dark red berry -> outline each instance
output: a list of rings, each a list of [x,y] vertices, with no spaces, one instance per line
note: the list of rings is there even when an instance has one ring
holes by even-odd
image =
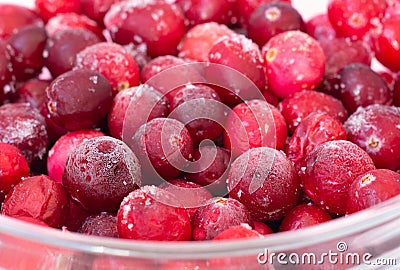
[[[268,235],[273,233],[272,229],[266,224],[260,221],[253,221],[253,226],[255,231],[262,235]]]
[[[345,214],[348,197],[348,189],[352,183],[355,177],[375,168],[372,160],[367,153],[355,144],[344,140],[335,140],[326,142],[317,146],[308,154],[304,157],[304,166],[301,170],[300,177],[301,175],[302,186],[304,191],[316,205],[320,206],[331,213],[338,214]]]
[[[111,237],[118,238],[117,219],[114,214],[103,212],[103,213],[92,215],[86,218],[77,232],[88,235],[107,237]]]
[[[8,51],[6,42],[2,40],[0,40],[0,49],[3,53],[0,54],[0,106],[5,101],[10,98],[13,91],[12,84],[10,86],[10,82],[12,82],[12,64],[10,52]]]
[[[142,181],[140,165],[138,160],[130,148],[121,141],[111,137],[103,136],[90,139],[76,146],[69,156],[65,166],[62,180],[65,187],[72,199],[78,202],[85,209],[94,212],[109,212],[117,210],[123,198],[130,192],[138,187]]]
[[[325,13],[321,13],[323,14],[319,14],[315,15],[309,19],[306,23],[306,30],[309,35],[320,41],[323,40],[328,39],[326,40],[334,39],[337,35],[335,30],[330,22],[328,15]]]
[[[83,209],[82,208],[78,203],[72,200],[70,200],[69,206],[67,210],[64,226],[66,230],[74,232],[77,232],[86,218],[93,214],[93,213],[90,212]]]
[[[40,175],[27,178],[22,181],[13,188],[7,196],[1,208],[2,214],[9,216],[25,216],[34,218],[43,221],[52,227],[59,228],[63,225],[66,217],[66,212],[68,208],[69,200],[66,192],[61,184],[54,181],[45,175]]]
[[[221,232],[233,226],[236,226],[245,223],[253,225],[249,210],[241,203],[237,199],[229,198],[215,197],[206,202],[205,205],[197,209],[192,218],[192,239],[196,241],[211,240]]]
[[[30,170],[27,162],[23,154],[19,149],[14,146],[10,144],[0,142],[0,202],[2,202],[7,194],[11,189],[14,186],[20,182],[23,177],[28,177]]]
[[[395,150],[400,148],[400,108],[392,106],[378,105],[371,105],[364,108],[359,108],[355,113],[354,112],[344,124],[347,134],[347,138],[365,150],[371,157],[377,168],[383,168],[390,169],[395,171],[400,169],[400,152]]]
[[[64,135],[57,140],[48,153],[47,163],[47,167],[48,175],[54,180],[61,183],[65,165],[69,155],[77,145],[91,138],[102,136],[106,135],[98,130],[80,130],[78,131],[70,132]]]
[[[237,158],[231,165],[227,180],[228,186],[229,196],[238,200],[244,204],[249,210],[255,220],[276,220],[282,218],[289,210],[295,206],[299,198],[300,184],[297,174],[292,164],[282,152],[272,148],[261,147],[251,149],[246,152]]]
[[[110,84],[106,78],[98,72],[84,69],[76,69],[64,73],[56,78],[47,89],[47,97],[46,104],[50,119],[56,124],[70,131],[82,129],[90,129],[99,125],[109,111],[112,101],[112,90]]]
[[[273,37],[263,46],[262,51],[269,88],[277,97],[284,98],[291,94],[305,89],[310,90],[316,89],[323,79],[325,68],[325,55],[319,43],[312,37],[300,31],[288,31],[278,34]]]
[[[384,169],[378,169],[376,170],[372,170],[358,176],[353,182],[348,191],[349,197],[347,204],[347,215],[376,205],[400,194],[400,174],[390,170]]]
[[[132,192],[124,198],[118,211],[117,220],[119,237],[123,238],[139,240],[168,241],[185,241],[190,240],[191,226],[189,218],[186,210],[182,209],[180,204],[175,195],[167,191],[154,186],[144,186]]]
[[[18,103],[28,103],[34,108],[39,111],[40,111],[45,103],[46,97],[46,88],[50,85],[50,81],[46,80],[36,79],[32,79],[23,83],[17,90],[15,96],[14,101]]]

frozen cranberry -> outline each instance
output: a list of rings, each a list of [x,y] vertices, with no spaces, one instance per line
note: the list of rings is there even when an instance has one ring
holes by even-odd
[[[56,78],[46,90],[47,94],[46,104],[50,118],[58,125],[70,131],[91,128],[98,126],[110,109],[112,102],[112,90],[109,82],[104,76],[97,72],[84,69],[76,69],[64,73]]]
[[[176,3],[181,7],[190,26],[197,25],[202,23],[213,22],[229,25],[234,24],[237,20],[235,12],[235,0],[227,0],[223,1],[217,0],[177,0]]]
[[[111,237],[118,238],[117,219],[114,214],[104,212],[99,214],[90,216],[85,219],[78,231],[80,233],[90,235],[107,237]]]
[[[46,88],[50,85],[50,81],[46,80],[36,79],[32,79],[25,82],[18,88],[15,96],[14,101],[20,103],[28,103],[34,108],[40,111],[43,106],[45,102],[46,96]]]
[[[393,97],[393,105],[400,107],[400,75],[398,75],[395,80],[393,88],[394,88]]]
[[[102,33],[102,29],[98,26],[96,22],[90,19],[84,15],[73,13],[60,13],[50,19],[47,23],[45,27],[47,32],[50,37],[54,36],[58,32],[67,29],[83,29],[91,32],[97,36],[100,40],[104,40],[104,37]]]
[[[187,212],[181,208],[178,200],[172,193],[154,186],[144,186],[132,192],[124,198],[118,211],[117,219],[119,237],[123,238],[141,240],[170,241],[183,241],[190,240],[191,225]]]
[[[2,52],[0,55],[0,106],[7,99],[11,97],[12,91],[12,87],[8,84],[11,82],[12,78],[12,68],[11,57],[9,52],[7,49],[7,43],[4,41],[0,39],[0,49]]]
[[[131,55],[135,60],[138,66],[139,70],[141,70],[151,59],[151,57],[147,55],[147,46],[146,48],[145,44],[137,44],[129,43],[122,46],[131,54]]]
[[[264,3],[272,2],[275,0],[237,0],[237,7],[238,11],[239,21],[242,26],[246,26],[247,25],[250,18],[250,17],[256,9],[259,6]],[[291,3],[291,0],[281,0],[281,2]]]
[[[203,186],[209,186],[209,187],[213,193],[223,187],[225,191],[226,181],[226,174],[231,160],[230,153],[227,149],[220,147],[212,145],[200,145],[199,148],[195,149],[193,154],[193,158],[194,162],[188,166],[187,171],[184,175],[184,178],[199,184]]]
[[[268,235],[273,233],[272,229],[269,226],[262,222],[258,221],[253,221],[253,226],[255,231],[262,235]]]
[[[238,105],[229,113],[224,132],[224,144],[226,148],[231,150],[233,156],[237,156],[243,153],[249,149],[264,146],[275,148],[280,150],[284,149],[288,134],[285,120],[281,113],[273,106],[262,100],[252,100]]]
[[[233,36],[237,34],[223,24],[219,24],[215,22],[210,22],[208,23],[200,24],[195,26],[189,30],[184,37],[179,47],[179,57],[184,58],[200,61],[208,61],[209,52],[213,46],[220,38]]]
[[[221,232],[231,227],[245,223],[253,225],[249,210],[241,203],[238,200],[231,198],[214,197],[205,203],[205,205],[197,209],[192,218],[192,239],[197,241],[206,240],[210,240],[212,239]]]
[[[312,90],[317,88],[323,78],[325,67],[325,55],[319,43],[312,37],[300,31],[288,31],[278,34],[273,37],[263,46],[262,50],[269,88],[277,97],[284,98],[291,94],[305,89]]]
[[[386,6],[386,0],[380,0],[331,0],[328,5],[327,13],[333,26],[340,35],[360,40],[365,36],[379,19],[383,17]]]
[[[395,72],[400,71],[400,21],[400,16],[394,16],[384,20],[380,26],[377,31],[373,31],[372,39],[373,49],[375,53],[376,58],[386,67]]]
[[[46,43],[47,37],[46,33],[43,27],[34,25],[32,26],[27,26],[20,29],[8,37],[7,42],[11,57],[13,74],[18,80],[23,80],[31,78],[40,73],[44,63],[43,58],[43,51],[45,47]]]
[[[87,47],[102,41],[95,34],[87,30],[83,29],[76,29],[66,28],[68,29],[61,30],[49,37],[46,46],[44,53],[44,58],[46,66],[54,77],[56,77],[72,69],[75,65],[76,58],[76,54]]]
[[[392,93],[385,80],[368,66],[358,63],[354,63],[346,66],[339,72],[340,78],[340,98],[349,113],[354,112],[360,106],[364,107],[373,104],[391,105],[393,100]]]
[[[14,103],[10,104],[6,104],[0,107],[0,141],[6,143],[12,144],[21,150],[29,165],[31,165],[43,159],[46,153],[48,144],[48,137],[46,129],[45,121],[38,111],[34,110],[28,103]]]
[[[48,175],[53,179],[58,182],[62,182],[62,177],[64,170],[65,165],[69,155],[77,145],[91,138],[102,136],[105,134],[96,130],[80,130],[78,131],[70,132],[60,138],[56,142],[49,151],[47,161],[47,167]]]
[[[337,119],[343,123],[347,119],[348,115],[347,111],[343,105],[341,101],[329,95],[319,92],[313,91],[303,90],[292,95],[286,98],[279,104],[278,108],[284,117],[288,126],[289,132],[293,133],[298,125],[300,124],[303,119],[313,112],[323,112]]]
[[[0,6],[0,38],[6,38],[10,35],[14,33],[25,26],[32,25],[43,26],[43,22],[38,13],[28,8],[21,5],[9,4],[2,3]]]
[[[103,25],[103,19],[108,10],[110,9],[113,4],[121,2],[123,0],[82,0],[80,1],[81,9],[82,13],[98,23],[99,25]]]
[[[153,57],[170,54],[175,54],[177,51],[177,46],[182,38],[186,31],[184,15],[181,10],[177,5],[168,3],[160,0],[147,0],[143,1],[124,1],[113,5],[104,18],[104,24],[109,31],[114,41],[120,44],[127,44],[132,42],[138,45],[142,43],[146,45],[148,54]]]
[[[153,59],[146,64],[141,71],[140,77],[143,82],[146,82],[155,76],[163,71],[173,67],[187,63],[188,62],[184,60],[175,56],[170,55],[166,55],[164,56],[160,56]]]
[[[193,144],[189,133],[182,123],[177,120],[170,118],[155,118],[140,127],[133,137],[131,147],[141,162],[143,171],[144,181],[156,181],[158,175],[165,179],[173,179],[177,177],[187,164],[193,153]]]
[[[328,221],[332,219],[330,215],[329,215],[327,211],[317,206],[309,204],[303,204],[297,206],[290,211],[283,219],[280,227],[280,231],[290,231],[297,230],[312,226]]]
[[[330,39],[334,39],[337,35],[335,30],[330,22],[328,15],[325,13],[321,14],[319,14],[315,15],[309,19],[306,23],[306,30],[308,34],[318,40]]]
[[[53,143],[57,140],[63,135],[64,135],[69,132],[68,130],[58,125],[52,120],[48,111],[46,102],[45,102],[42,107],[40,111],[41,115],[43,116],[45,120],[47,133],[48,133],[49,143]]]
[[[291,4],[279,1],[270,2],[264,3],[257,7],[250,17],[247,26],[248,36],[261,47],[268,42],[269,39],[277,34],[285,31],[294,30],[306,31],[306,26],[300,14]]]
[[[260,50],[257,45],[245,37],[237,34],[236,36],[224,38],[217,42],[211,47],[208,58],[209,62],[226,66],[236,70],[247,77],[249,79],[256,85],[259,90],[257,93],[265,89],[266,81],[265,73],[263,68]],[[218,82],[225,81],[219,85],[229,86],[227,90],[223,91],[224,87],[218,90],[222,101],[228,105],[236,105],[249,96],[255,95],[250,92],[254,91],[253,85],[248,85],[252,88],[248,89],[239,86],[234,78],[230,74],[220,73],[212,74],[219,77]],[[230,91],[230,89],[234,89],[234,91]]]
[[[244,204],[249,210],[255,220],[276,220],[282,218],[289,210],[295,206],[299,198],[300,184],[293,166],[283,152],[268,147],[252,148],[240,156],[232,163],[228,176],[228,186],[229,196],[238,200]]]
[[[220,124],[223,123],[226,117],[224,113],[226,109],[225,107],[221,105],[220,99],[215,90],[205,85],[197,85],[187,84],[174,91],[172,100],[171,101],[171,112],[169,117],[176,119],[181,122],[184,123],[190,134],[194,145],[199,146],[200,142],[207,139],[212,140],[216,140],[222,133],[222,128]]]
[[[205,204],[205,202],[212,198],[212,194],[206,189],[200,185],[195,183],[186,181],[181,179],[173,179],[160,185],[159,187],[172,193],[176,196],[180,203],[187,212],[190,219],[191,219],[197,209],[201,206]]]
[[[40,175],[38,176],[28,177],[15,186],[9,193],[4,201],[1,209],[2,213],[8,216],[26,216],[38,219],[46,223],[51,227],[60,228],[64,221],[69,202],[69,200],[66,192],[61,184],[54,181],[45,175]]]
[[[76,146],[72,151],[69,156],[65,166],[62,181],[67,191],[73,199],[79,203],[83,208],[93,212],[111,211],[115,211],[124,197],[130,192],[138,187],[141,183],[142,179],[140,165],[137,158],[129,147],[121,141],[111,137],[103,136],[90,139]]]
[[[309,153],[304,157],[304,165],[300,174],[304,192],[308,195],[313,202],[331,213],[338,214],[345,214],[348,197],[347,191],[355,177],[370,170],[375,169],[373,162],[367,153],[355,144],[344,140],[335,140],[326,142],[317,146]]]
[[[88,217],[93,214],[92,213],[83,209],[82,208],[78,203],[72,200],[70,200],[69,206],[67,210],[65,221],[63,225],[67,231],[77,232],[80,227],[87,217]]]
[[[103,75],[110,83],[115,94],[119,91],[123,89],[138,85],[139,83],[139,69],[134,59],[124,47],[116,43],[102,42],[87,47],[76,55],[76,67],[81,68],[85,68],[96,71]]]
[[[221,232],[212,239],[215,240],[227,240],[231,239],[258,238],[262,238],[262,235],[257,232],[258,231],[251,229],[253,228],[246,224],[242,224],[240,225],[232,226]]]
[[[0,202],[2,202],[5,196],[10,190],[13,186],[20,182],[23,177],[29,176],[30,169],[26,160],[22,153],[19,149],[12,145],[5,143],[0,142]]]
[[[347,204],[347,215],[373,206],[387,200],[400,194],[400,174],[390,170],[384,169],[378,169],[376,170],[372,170],[358,176],[353,182],[348,191],[349,197]]]
[[[51,0],[35,0],[35,6],[39,13],[42,18],[46,21],[60,13],[80,13],[80,0],[55,0],[57,1]]]
[[[120,139],[122,138],[126,141],[130,141],[131,137],[135,134],[138,128],[143,124],[157,117],[166,117],[169,112],[169,102],[163,95],[153,88],[143,83],[142,85],[122,90],[114,97],[112,106],[108,114],[108,126],[110,134],[114,137]]]
[[[341,122],[326,113],[314,112],[303,119],[295,130],[285,150],[287,156],[293,163],[297,171],[301,168],[304,157],[318,145],[328,141],[337,140],[346,140],[346,132]]]
[[[344,124],[347,134],[347,138],[365,150],[371,157],[377,168],[390,169],[395,171],[400,169],[400,152],[394,149],[400,149],[400,108],[392,106],[378,105],[371,105],[365,108],[359,108],[355,113],[354,112]]]

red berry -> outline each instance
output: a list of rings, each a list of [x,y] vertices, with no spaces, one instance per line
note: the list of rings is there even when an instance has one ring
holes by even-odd
[[[61,183],[65,165],[69,155],[77,145],[91,138],[102,136],[106,135],[100,131],[94,130],[80,130],[78,131],[70,132],[58,139],[49,151],[47,161],[47,167],[48,175],[54,180]]]
[[[177,5],[168,3],[160,0],[143,0],[141,1],[124,1],[113,5],[104,18],[104,24],[109,31],[114,41],[120,44],[127,44],[132,42],[136,44],[146,44],[148,54],[152,57],[169,54],[173,54],[177,53],[177,47],[179,43],[186,31],[183,12]]]
[[[313,37],[319,41],[327,39],[328,40],[334,39],[337,35],[335,30],[330,22],[330,21],[327,14],[325,13],[321,13],[323,14],[319,14],[315,15],[309,19],[306,23],[306,31],[309,35]]]
[[[144,186],[132,192],[124,198],[118,211],[117,220],[119,237],[123,238],[139,240],[166,241],[185,241],[190,240],[191,227],[189,218],[187,212],[181,208],[178,200],[172,193],[154,186]]]
[[[117,219],[114,214],[104,212],[99,214],[88,216],[82,224],[78,231],[80,233],[90,235],[106,237],[111,237],[118,238]]]
[[[224,132],[224,144],[227,149],[231,149],[233,156],[237,156],[243,153],[249,149],[264,146],[275,148],[280,150],[284,149],[288,133],[287,132],[286,123],[281,113],[276,108],[264,101],[260,100],[252,100],[238,105],[229,113]]]
[[[291,94],[305,89],[312,90],[316,89],[321,82],[325,71],[325,58],[323,50],[317,41],[309,35],[299,31],[286,31],[271,38],[264,46],[262,50],[269,88],[277,97],[284,98]]]
[[[35,6],[39,13],[42,18],[46,21],[60,13],[80,13],[80,0],[55,0],[57,1],[51,0],[35,0]]]
[[[378,105],[371,105],[364,108],[360,108],[350,116],[348,120],[344,123],[344,127],[346,130],[348,140],[353,142],[365,150],[371,157],[376,167],[390,169],[395,171],[400,169],[400,152],[394,149],[400,149],[400,108],[392,106]]]
[[[192,239],[196,241],[211,240],[221,232],[233,226],[236,226],[245,223],[253,225],[249,210],[241,203],[238,200],[231,198],[214,197],[205,203],[205,205],[197,209],[192,218]]]
[[[157,117],[166,117],[169,112],[169,102],[163,95],[153,88],[145,84],[139,86],[121,90],[114,98],[111,108],[108,114],[108,126],[110,134],[117,139],[123,139],[129,143],[132,137],[141,125]]]
[[[268,235],[273,233],[272,229],[267,225],[265,223],[258,221],[253,221],[254,226],[253,226],[255,231],[262,235]]]
[[[92,213],[85,210],[76,202],[72,200],[70,200],[69,206],[66,215],[64,226],[66,230],[76,232],[81,226],[85,219],[91,215],[92,215]]]
[[[80,1],[81,9],[82,13],[89,17],[91,19],[95,21],[100,25],[103,25],[103,19],[108,10],[110,9],[113,4],[120,2],[124,0],[82,0]]]
[[[123,89],[138,85],[139,83],[139,69],[134,59],[124,47],[116,43],[102,42],[87,47],[77,54],[76,59],[76,67],[80,68],[84,68],[99,72],[101,74],[109,81],[113,89],[114,96],[119,91]]]
[[[64,73],[56,78],[46,90],[47,96],[46,104],[50,119],[56,124],[70,131],[82,129],[90,129],[99,125],[109,111],[112,101],[112,90],[110,84],[106,78],[98,72],[85,69],[76,69]]]
[[[317,206],[310,204],[303,204],[297,206],[290,211],[283,219],[279,229],[281,231],[290,231],[297,230],[305,228],[323,223],[332,219],[330,215],[329,215],[327,211]]]
[[[316,147],[314,146],[333,140],[346,140],[346,131],[340,122],[326,113],[313,112],[302,120],[292,135],[285,151],[287,156],[293,163],[298,172],[303,165],[304,157]]]
[[[12,216],[25,216],[34,218],[43,221],[52,227],[59,228],[63,225],[66,216],[66,212],[68,208],[69,200],[66,192],[61,184],[54,181],[45,175],[40,175],[27,178],[22,181],[12,189],[3,203],[1,210],[3,215]]]
[[[395,80],[394,87],[393,85],[394,90],[393,99],[393,104],[398,107],[400,107],[400,75],[398,75]]]
[[[32,79],[23,83],[17,90],[14,101],[18,103],[28,103],[34,108],[39,112],[45,103],[46,97],[46,88],[50,85],[50,81],[46,80],[36,79]]]
[[[115,211],[124,197],[140,185],[142,179],[140,165],[138,160],[130,148],[121,141],[111,137],[103,136],[90,139],[76,146],[69,156],[65,166],[62,180],[65,188],[73,200],[77,201],[83,208],[92,212]]]
[[[331,213],[343,215],[346,211],[346,205],[348,198],[348,190],[355,177],[375,168],[372,160],[367,153],[355,144],[344,140],[335,140],[326,142],[317,146],[309,153],[304,157],[304,165],[300,174],[304,192],[306,193],[315,204],[321,206]]]
[[[156,181],[159,175],[164,179],[173,179],[179,176],[181,170],[186,167],[189,159],[191,159],[193,152],[193,143],[189,133],[182,123],[177,120],[170,118],[155,118],[140,127],[134,135],[130,146],[138,157],[141,163],[143,171],[143,181]]]
[[[250,211],[254,219],[263,221],[268,220],[276,220],[282,218],[289,210],[295,206],[299,198],[300,185],[298,177],[292,164],[282,152],[271,148],[261,147],[251,149],[240,156],[232,163],[228,176],[228,186],[229,196],[242,202]]]
[[[12,82],[12,65],[10,52],[8,51],[6,42],[0,39],[0,49],[3,53],[0,54],[0,106],[5,101],[11,97],[12,91],[13,89],[9,83]]]
[[[142,81],[146,82],[158,74],[170,68],[187,63],[188,62],[184,60],[175,56],[170,55],[166,55],[164,56],[160,56],[155,58],[150,61],[142,68],[140,76]]]
[[[10,191],[12,187],[20,182],[23,177],[29,176],[30,169],[26,160],[22,153],[19,149],[14,146],[10,144],[0,142],[0,203],[4,200],[6,194]]]
[[[400,174],[390,170],[384,169],[379,169],[375,170],[372,170],[358,176],[353,182],[349,189],[349,198],[347,204],[347,213],[350,214],[376,205],[400,194]]]
[[[244,224],[233,226],[221,232],[213,238],[213,240],[217,240],[221,241],[222,240],[237,239],[258,238],[262,238],[262,235],[257,232],[257,231],[252,229],[249,225],[245,224]]]
[[[331,116],[337,119],[343,123],[347,119],[348,115],[347,111],[343,105],[341,101],[329,95],[320,92],[303,90],[292,95],[286,98],[279,104],[278,108],[284,117],[288,126],[289,133],[293,133],[298,125],[300,124],[303,119],[313,112],[320,112],[326,113]]]

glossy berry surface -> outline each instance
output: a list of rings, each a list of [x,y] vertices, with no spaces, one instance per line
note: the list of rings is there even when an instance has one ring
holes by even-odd
[[[148,54],[152,57],[169,54],[176,54],[178,45],[186,30],[183,12],[177,5],[158,0],[146,0],[144,1],[125,1],[113,5],[104,18],[104,23],[114,41],[120,44],[127,44],[131,42],[135,44],[144,44],[147,48]]]
[[[3,215],[12,216],[25,216],[34,218],[42,221],[54,228],[60,228],[64,221],[69,202],[68,196],[64,188],[61,184],[54,181],[45,175],[40,175],[38,176],[33,176],[25,179],[18,184],[12,189],[3,203],[1,210]]]
[[[303,119],[293,133],[285,150],[287,157],[292,161],[295,166],[296,170],[300,170],[303,164],[304,157],[316,147],[314,146],[333,140],[346,140],[346,131],[341,122],[325,113],[313,112]]]
[[[241,203],[238,200],[231,198],[214,197],[205,203],[206,204],[198,209],[197,210],[192,218],[192,239],[196,241],[211,240],[220,233],[230,227],[246,223],[252,225],[252,221],[249,210]]]
[[[61,183],[65,165],[69,155],[77,145],[91,138],[102,136],[106,135],[98,130],[80,130],[67,133],[57,140],[48,153],[47,162],[47,167],[48,175],[54,180]]]
[[[348,198],[348,189],[352,183],[355,177],[375,168],[373,161],[365,151],[355,144],[344,140],[335,140],[326,142],[315,147],[304,159],[304,166],[300,173],[303,190],[315,204],[325,209],[331,213],[340,214],[345,214],[346,210],[346,205]]]
[[[46,153],[48,145],[48,136],[45,121],[38,111],[34,110],[28,103],[11,103],[0,106],[0,141],[4,143],[8,143],[13,145],[20,149],[30,166],[43,159]]]
[[[154,186],[144,186],[132,192],[124,198],[118,211],[117,220],[119,237],[129,239],[163,241],[185,241],[190,240],[191,225],[187,212],[182,208],[174,194]]]
[[[97,127],[109,111],[112,101],[112,89],[110,84],[106,78],[98,72],[84,69],[77,69],[66,72],[54,79],[46,91],[47,95],[46,104],[50,119],[56,124],[70,131]]]
[[[22,153],[19,149],[14,146],[10,144],[0,142],[0,203],[4,200],[6,194],[10,191],[12,187],[19,183],[23,177],[29,177],[30,169],[26,160]]]
[[[103,213],[92,215],[86,218],[79,229],[78,232],[83,234],[90,235],[107,237],[111,237],[118,238],[117,219],[114,214],[103,212]]]
[[[400,194],[400,174],[391,170],[383,169],[378,169],[369,171],[357,177],[353,182],[349,189],[349,198],[347,204],[347,213],[350,214],[371,207],[398,195]]]
[[[137,158],[130,148],[121,141],[111,137],[105,136],[90,139],[76,146],[69,156],[65,166],[62,180],[65,187],[71,198],[80,204],[83,208],[92,212],[96,212],[113,211],[117,210],[122,199],[128,194],[140,185],[142,180],[140,164]]]
[[[294,168],[292,164],[282,152],[268,147],[252,148],[240,156],[232,163],[229,171],[227,183],[228,185],[229,196],[242,202],[249,210],[254,219],[263,221],[268,220],[276,220],[281,218],[292,208],[296,205],[299,197],[300,187],[300,183]]]
[[[170,118],[155,118],[140,127],[133,137],[131,147],[141,162],[145,182],[146,181],[155,180],[157,174],[165,179],[173,179],[179,176],[181,170],[186,166],[188,161],[193,156],[193,143],[189,132],[182,123],[177,120]]]
[[[306,117],[313,112],[321,112],[326,113],[331,116],[337,119],[343,123],[347,119],[348,115],[347,111],[341,101],[329,95],[320,92],[303,90],[292,95],[282,100],[278,107],[278,108],[284,117],[288,126],[289,133],[293,133],[297,127],[301,122]]]
[[[229,113],[227,120],[226,128],[224,132],[224,146],[232,152],[233,156],[237,156],[252,148],[266,146],[282,150],[285,146],[288,133],[287,130],[286,123],[281,113],[273,106],[262,100],[252,100],[238,105]]]
[[[272,229],[267,225],[263,222],[257,221],[253,221],[253,226],[254,230],[258,232],[259,234],[264,235],[268,235],[273,233]]]
[[[113,89],[114,96],[119,91],[123,89],[138,85],[140,80],[139,75],[139,70],[135,60],[123,46],[115,43],[105,42],[100,42],[87,47],[76,55],[76,67],[80,68],[84,68],[99,72],[101,74],[109,81]]]
[[[399,149],[400,145],[400,131],[399,127],[400,121],[400,109],[394,106],[376,105],[371,105],[364,108],[360,108],[350,116],[348,120],[344,123],[344,127],[346,130],[348,139],[361,147],[370,155],[377,168],[383,168],[390,169],[395,171],[400,169],[400,153],[394,149]]]
[[[307,34],[300,31],[287,31],[276,35],[267,42],[262,48],[262,52],[269,88],[277,97],[284,98],[291,94],[305,89],[310,90],[316,89],[321,82],[325,71],[325,56],[322,48],[316,40]]]
[[[292,209],[283,219],[279,229],[281,231],[290,231],[302,229],[308,227],[317,225],[332,219],[330,215],[329,215],[327,211],[317,206],[309,204],[301,204]]]

